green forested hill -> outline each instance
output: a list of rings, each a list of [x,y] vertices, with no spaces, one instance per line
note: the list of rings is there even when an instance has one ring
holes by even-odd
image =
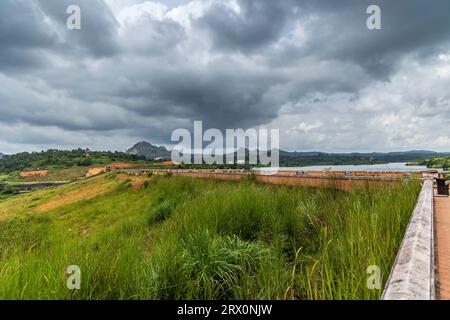
[[[368,153],[334,153],[312,152],[288,152],[280,150],[280,163],[284,166],[298,166],[321,165],[337,165],[370,164],[397,163],[419,161],[425,159],[429,159],[433,157],[443,156],[447,156],[449,153],[437,153],[432,151],[420,150],[416,150],[400,152],[396,152],[382,153],[378,152]]]
[[[442,168],[446,169],[450,168],[450,157],[435,157],[437,158],[428,159],[421,161],[418,162],[419,165],[423,165],[428,167],[431,168]]]
[[[112,162],[123,161],[133,161],[142,160],[145,158],[135,155],[131,155],[121,152],[105,152],[91,151],[80,149],[74,150],[50,150],[39,152],[30,153],[26,152],[13,155],[6,155],[0,158],[0,172],[7,173],[20,170],[31,169],[43,169],[66,168],[77,166],[104,165]]]

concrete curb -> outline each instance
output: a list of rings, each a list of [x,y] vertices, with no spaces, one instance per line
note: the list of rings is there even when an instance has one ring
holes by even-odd
[[[423,186],[400,248],[394,265],[382,296],[382,300],[434,300],[435,296],[434,261],[434,229],[433,224],[434,220],[433,187],[433,180],[429,179],[424,181]]]

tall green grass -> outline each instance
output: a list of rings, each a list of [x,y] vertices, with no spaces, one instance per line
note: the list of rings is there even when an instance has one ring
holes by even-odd
[[[78,202],[43,214],[19,213],[9,220],[0,222],[0,299],[378,299],[382,291],[366,289],[366,267],[377,264],[382,269],[382,281],[386,281],[420,190],[420,183],[414,180],[404,181],[379,189],[367,186],[346,191],[329,188],[316,188],[261,185],[251,181],[238,183],[176,177],[153,177],[143,190],[134,190],[125,182],[109,193],[90,200]],[[66,268],[70,265],[79,265],[82,272],[82,290],[69,291],[66,287]]]

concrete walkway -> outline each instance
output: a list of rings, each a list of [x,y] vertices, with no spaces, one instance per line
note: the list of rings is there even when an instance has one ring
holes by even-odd
[[[445,300],[450,300],[450,197],[446,197],[435,195],[434,199],[435,203],[435,234],[436,256],[437,273],[436,274],[437,285],[436,292],[436,299]]]

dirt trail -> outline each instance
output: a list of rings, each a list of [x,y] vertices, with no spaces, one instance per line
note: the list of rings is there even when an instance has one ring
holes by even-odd
[[[62,206],[72,204],[72,203],[84,200],[88,200],[104,194],[113,189],[116,185],[115,181],[107,180],[101,180],[94,183],[85,183],[79,186],[79,188],[65,192],[59,195],[53,197],[48,201],[36,207],[34,211],[38,212],[42,212],[58,208]]]
[[[43,176],[47,176],[49,172],[48,170],[42,170],[38,171],[25,171],[20,173],[19,175],[23,178],[28,177]]]

